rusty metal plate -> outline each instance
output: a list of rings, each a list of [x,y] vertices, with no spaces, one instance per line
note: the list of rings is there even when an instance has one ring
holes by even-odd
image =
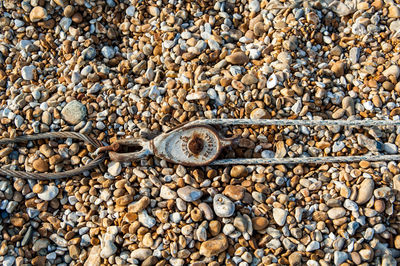
[[[216,159],[221,151],[222,148],[232,144],[232,139],[227,139],[221,138],[215,129],[206,125],[199,126],[187,126],[178,128],[168,133],[159,136],[152,140],[152,148],[155,155],[169,162],[180,164],[186,166],[200,166],[207,165]]]

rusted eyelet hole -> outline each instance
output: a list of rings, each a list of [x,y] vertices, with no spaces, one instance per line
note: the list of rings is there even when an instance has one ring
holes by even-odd
[[[188,144],[188,148],[190,152],[196,155],[200,154],[204,147],[204,142],[200,137],[195,135],[189,140]]]

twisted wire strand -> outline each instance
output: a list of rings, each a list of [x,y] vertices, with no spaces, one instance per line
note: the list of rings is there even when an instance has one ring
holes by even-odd
[[[315,164],[334,163],[338,163],[340,162],[345,163],[349,163],[363,161],[400,161],[400,155],[362,155],[360,156],[354,156],[316,157],[308,157],[286,158],[243,158],[223,159],[217,160],[210,163],[210,165],[221,165],[244,164],[251,165],[274,164]]]
[[[0,168],[0,175],[4,176],[8,176],[20,178],[24,179],[47,180],[53,180],[65,178],[75,176],[92,169],[98,167],[105,159],[105,153],[99,154],[92,160],[87,164],[81,167],[74,169],[62,172],[52,173],[37,173],[20,171],[8,169],[4,167]],[[48,132],[46,133],[42,133],[31,135],[19,136],[15,138],[8,138],[0,139],[0,145],[23,142],[27,141],[43,139],[60,138],[71,138],[81,140],[92,145],[96,148],[103,146],[100,141],[89,136],[80,133],[74,132]]]
[[[368,127],[373,126],[400,126],[400,120],[374,120],[370,119],[358,120],[290,120],[286,119],[282,120],[272,119],[205,119],[201,120],[197,120],[190,122],[186,124],[187,126],[196,125],[201,125],[205,124],[210,125],[220,125],[224,126],[241,125],[257,125],[268,126],[272,125],[283,126],[364,126]]]

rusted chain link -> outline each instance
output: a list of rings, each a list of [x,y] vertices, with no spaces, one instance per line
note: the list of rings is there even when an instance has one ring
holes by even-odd
[[[94,159],[84,166],[80,167],[76,169],[70,170],[64,172],[52,173],[38,173],[19,171],[3,168],[5,167],[0,168],[0,175],[4,176],[8,176],[26,179],[45,180],[52,180],[65,178],[75,176],[92,169],[100,165],[105,159],[105,153],[100,153]],[[34,140],[44,139],[51,138],[71,138],[81,140],[87,143],[93,145],[97,149],[103,146],[101,142],[86,135],[74,132],[49,132],[47,133],[42,133],[33,135],[19,136],[13,139],[9,138],[0,139],[0,145],[22,142]]]

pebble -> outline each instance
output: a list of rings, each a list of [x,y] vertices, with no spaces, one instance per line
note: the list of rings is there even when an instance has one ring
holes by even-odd
[[[177,192],[174,191],[167,186],[165,185],[163,185],[160,190],[160,197],[167,200],[174,199],[176,199],[177,195]]]
[[[320,243],[317,241],[311,241],[310,244],[309,243],[306,249],[307,252],[311,252],[319,249],[320,247]]]
[[[93,47],[89,47],[87,48],[82,51],[82,55],[84,59],[88,61],[93,60],[96,56],[97,55],[96,51]]]
[[[67,17],[65,17],[60,20],[60,25],[63,30],[63,31],[67,32],[69,29],[72,23],[72,19]]]
[[[226,57],[227,62],[236,65],[241,65],[245,64],[249,62],[249,59],[247,55],[243,52],[236,52]]]
[[[234,214],[235,210],[235,206],[233,202],[228,198],[225,196],[221,194],[218,194],[214,196],[213,203],[213,207],[215,214],[219,217],[230,217]]]
[[[63,248],[67,247],[68,244],[66,240],[60,236],[56,234],[53,234],[49,237],[57,246],[61,247],[65,247]]]
[[[335,251],[334,254],[334,264],[336,265],[340,265],[345,262],[348,258],[348,254],[345,252],[339,251]]]
[[[349,58],[351,63],[353,64],[357,64],[359,60],[360,54],[361,49],[358,47],[352,47],[349,52]]]
[[[49,245],[49,240],[47,239],[42,238],[37,240],[36,240],[33,245],[32,248],[33,251],[36,252],[37,252],[42,249],[47,249],[47,248]]]
[[[271,74],[269,78],[267,80],[267,88],[270,89],[275,88],[278,83],[278,81],[277,77],[274,73],[272,74]]]
[[[392,76],[393,76],[397,79],[399,77],[400,73],[400,67],[396,65],[391,65],[391,66],[387,68],[387,69],[382,72],[383,75],[387,77]]]
[[[114,176],[114,177],[119,175],[121,173],[122,169],[121,163],[120,162],[112,161],[108,164],[108,170],[107,170],[110,175]]]
[[[396,145],[397,144],[391,143],[384,143],[383,148],[386,153],[391,154],[396,154],[398,153],[398,149]]]
[[[192,202],[197,200],[201,198],[203,194],[203,192],[190,186],[184,186],[186,187],[180,188],[177,191],[178,196],[187,202]]]
[[[37,22],[42,20],[47,17],[47,13],[46,9],[40,6],[36,6],[30,11],[29,18],[31,22]]]
[[[13,256],[5,256],[3,261],[2,265],[6,266],[10,266],[14,265],[14,264],[16,260],[17,259]]]
[[[254,230],[258,231],[262,231],[262,230],[266,229],[269,224],[269,220],[267,218],[263,217],[254,217],[252,220],[252,225],[254,229]]]
[[[23,79],[26,80],[30,81],[34,79],[34,72],[36,69],[36,67],[32,65],[28,65],[30,66],[24,66],[21,70],[21,74]]]
[[[276,223],[280,226],[284,226],[286,222],[287,214],[288,216],[288,211],[280,208],[274,208],[273,211],[273,217]]]
[[[282,141],[278,141],[276,144],[276,148],[275,157],[277,158],[281,158],[285,157],[285,156],[287,153],[286,146],[285,148],[285,143]]]
[[[79,123],[85,119],[87,114],[87,110],[85,106],[77,100],[73,100],[64,106],[61,113],[64,120],[69,123],[73,125],[75,125]]]
[[[110,59],[114,58],[115,54],[115,52],[113,48],[109,46],[104,46],[101,50],[102,55],[106,58],[109,59]]]
[[[258,78],[255,75],[251,74],[248,74],[244,75],[241,81],[243,84],[248,85],[256,84],[258,82]]]
[[[328,211],[328,217],[331,219],[338,219],[344,216],[345,216],[346,212],[346,210],[344,208],[340,207],[336,207],[331,209]]]
[[[89,255],[86,260],[84,264],[84,266],[99,265],[100,265],[101,261],[101,257],[100,255],[101,249],[100,245],[94,245],[90,250]]]
[[[235,185],[230,185],[226,186],[223,192],[224,195],[235,201],[238,201],[243,199],[245,194],[245,188],[241,187],[243,186]]]
[[[208,257],[216,256],[227,249],[229,244],[226,236],[222,234],[219,235],[206,241],[201,244],[199,254]]]
[[[300,266],[302,263],[302,256],[300,252],[294,252],[290,254],[288,259],[289,261],[289,265],[292,266]]]
[[[144,248],[139,248],[135,250],[130,254],[131,258],[141,260],[139,261],[143,261],[147,258],[152,255],[152,251],[150,249]]]
[[[47,172],[49,170],[49,166],[48,162],[41,158],[39,158],[35,160],[32,165],[35,170],[39,172]]]
[[[237,165],[233,166],[230,172],[231,177],[236,178],[246,177],[248,174],[248,172],[246,166],[242,165]]]
[[[344,75],[345,68],[345,64],[343,62],[339,61],[337,62],[336,62],[332,65],[331,69],[333,73],[334,73],[336,77],[340,77]]]
[[[136,9],[135,6],[132,5],[130,6],[125,10],[127,11],[125,11],[128,16],[133,17],[135,14]]]
[[[102,258],[108,258],[115,254],[117,251],[117,247],[114,242],[115,240],[115,236],[114,234],[106,233],[101,243],[101,247],[100,256]]]
[[[356,201],[356,203],[361,205],[364,204],[370,200],[373,194],[374,188],[375,187],[374,182],[373,180],[368,178],[369,179],[365,179],[360,185],[360,187],[358,191],[358,195]]]
[[[143,211],[139,213],[139,222],[144,226],[148,228],[152,228],[155,224],[156,226],[156,220],[148,214],[146,210],[143,210]]]
[[[253,110],[250,115],[250,119],[266,119],[268,117],[268,113],[265,109],[261,108],[257,108]]]
[[[128,210],[131,212],[136,213],[140,212],[146,208],[150,203],[150,198],[146,196],[144,196],[139,200],[130,204],[129,203]]]
[[[41,199],[46,201],[50,201],[54,199],[58,195],[59,191],[59,190],[56,186],[52,185],[45,185],[43,191],[44,192],[39,193],[38,196]]]
[[[391,18],[400,18],[400,8],[398,6],[392,5],[388,8],[388,17]]]

